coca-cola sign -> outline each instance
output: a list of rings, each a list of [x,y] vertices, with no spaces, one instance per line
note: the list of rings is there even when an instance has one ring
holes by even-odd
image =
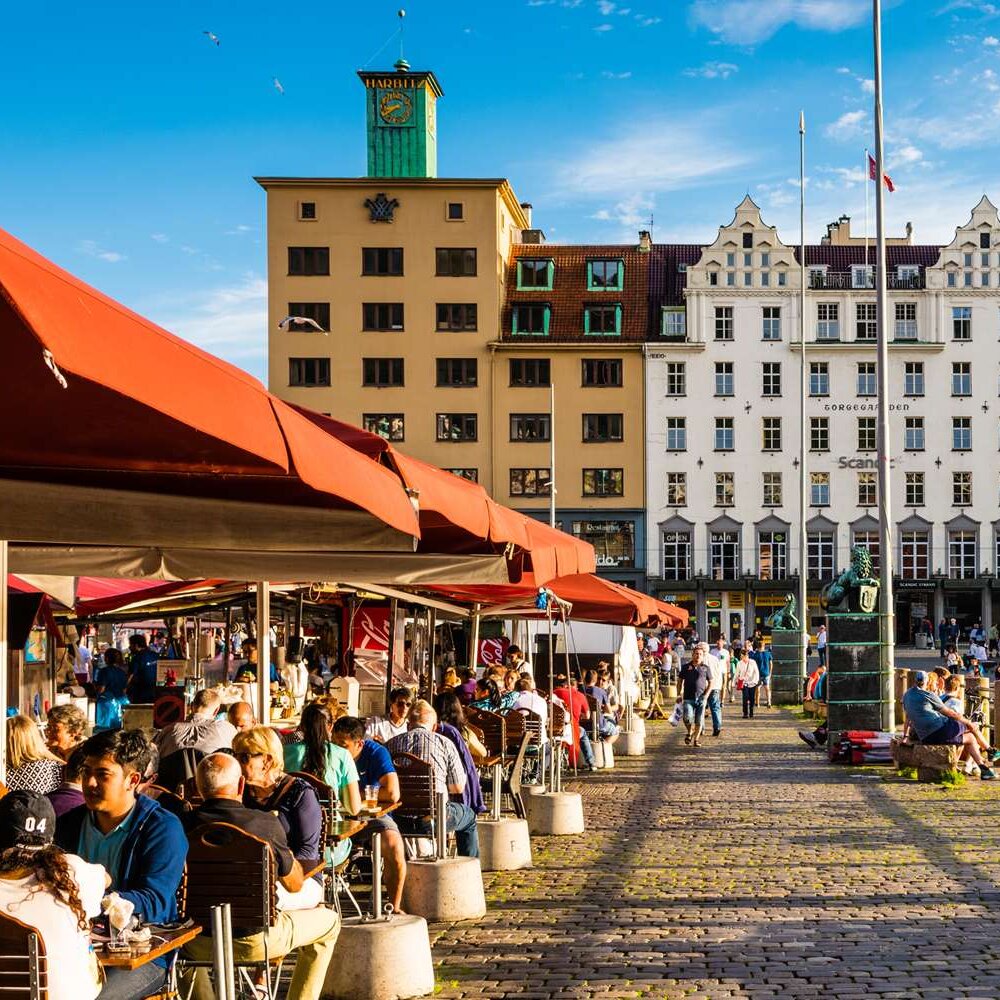
[[[505,662],[509,641],[506,637],[496,638],[480,639],[478,645],[477,664],[483,664],[487,666],[501,665]]]
[[[389,608],[362,608],[356,615],[353,622],[352,648],[356,650],[366,650],[378,652],[388,651],[389,645]]]

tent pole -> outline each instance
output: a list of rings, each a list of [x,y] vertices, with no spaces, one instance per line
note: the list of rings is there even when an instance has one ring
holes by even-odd
[[[270,725],[270,589],[268,581],[257,581],[257,604],[257,651],[258,657],[257,674],[260,725]]]
[[[552,618],[551,595],[546,604],[548,627],[548,650],[550,718],[549,724],[550,732],[550,791],[556,792],[556,750],[557,746],[561,747],[561,738],[557,741],[554,729],[554,680],[555,676],[554,667],[553,627]],[[571,704],[565,707],[566,714],[571,715]],[[572,702],[572,691],[569,691],[569,701]]]
[[[8,541],[0,538],[0,716],[6,724],[8,701],[8,681],[9,661],[8,638]],[[6,739],[0,739],[0,781],[6,782]]]
[[[574,690],[572,683],[569,646],[568,627],[566,612],[565,608],[561,604],[560,609],[563,627],[564,641],[564,652],[566,663],[567,687],[572,702]],[[578,761],[579,753],[574,758],[574,778],[578,773]]]
[[[393,685],[393,661],[396,642],[398,606],[398,600],[394,598],[390,602],[388,649],[386,672],[385,705],[384,714],[388,716],[391,703],[390,695]]]
[[[427,608],[428,620],[428,639],[429,649],[427,673],[428,677],[428,699],[433,705],[438,679],[443,680],[443,664],[441,678],[436,677],[436,673],[434,657],[436,641],[436,632],[437,626],[435,609]]]
[[[478,652],[480,629],[480,618],[481,604],[475,603],[473,609],[471,628],[469,645],[467,657],[469,667],[475,671],[478,667]]]
[[[223,678],[227,685],[230,679],[231,657],[231,633],[233,621],[233,613],[232,604],[226,606],[224,615],[223,658]]]

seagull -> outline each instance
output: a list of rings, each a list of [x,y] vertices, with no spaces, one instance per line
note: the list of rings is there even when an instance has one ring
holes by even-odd
[[[308,326],[314,328],[317,332],[327,333],[315,320],[309,317],[295,316],[287,316],[279,322],[278,326],[283,332],[288,332],[293,324],[297,326]]]
[[[274,76],[273,80],[273,84],[275,88],[279,93],[279,94],[284,95],[285,91],[283,86],[278,78]]]
[[[206,30],[202,33],[212,42],[217,46],[221,45],[220,44],[220,39],[212,31]]]

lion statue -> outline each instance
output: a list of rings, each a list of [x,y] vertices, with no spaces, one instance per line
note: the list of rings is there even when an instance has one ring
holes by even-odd
[[[873,613],[877,605],[879,589],[879,581],[873,577],[873,561],[866,546],[857,545],[852,548],[850,566],[833,581],[825,586],[821,592],[820,603],[825,610],[844,611],[860,611],[866,613]]]
[[[797,604],[793,594],[787,593],[784,606],[766,618],[765,623],[768,627],[780,629],[797,629],[801,626],[797,616]]]

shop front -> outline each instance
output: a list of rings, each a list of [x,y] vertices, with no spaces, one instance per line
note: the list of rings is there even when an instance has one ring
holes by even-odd
[[[917,645],[918,641],[917,636],[930,631],[930,644],[934,644],[935,622],[935,597],[936,584],[932,581],[898,580],[894,582],[896,643],[900,645]]]
[[[700,632],[701,623],[697,617],[697,602],[695,592],[671,591],[660,589],[654,594],[658,599],[682,608],[689,613],[689,627]]]
[[[767,618],[785,605],[787,594],[792,593],[798,603],[798,581],[793,578],[782,582],[781,589],[755,590],[752,595],[753,605],[752,626],[751,635],[758,631],[766,638],[771,635],[771,628],[766,625]],[[825,616],[819,600],[819,593],[814,582],[810,580],[810,589],[807,595],[808,610],[807,623],[811,637],[815,636],[820,625],[825,622]]]
[[[985,585],[969,586],[969,581],[947,580],[944,583],[944,602],[943,616],[947,619],[955,618],[960,629],[962,638],[966,637],[970,628],[983,620],[984,596],[988,591]]]
[[[730,642],[745,639],[747,595],[745,591],[730,590],[728,591],[707,591],[705,598],[705,609],[706,631],[703,637],[712,644],[722,636]]]

